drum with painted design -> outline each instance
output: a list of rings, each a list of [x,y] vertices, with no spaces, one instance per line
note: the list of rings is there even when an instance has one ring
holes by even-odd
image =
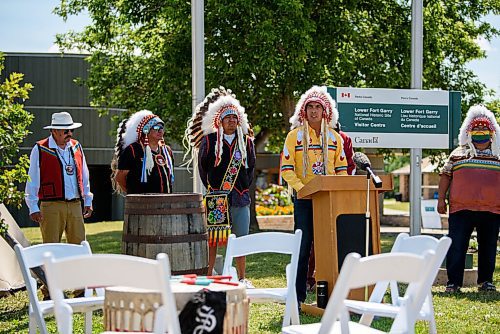
[[[197,292],[204,288],[207,288],[212,291],[222,291],[226,292],[227,303],[226,304],[226,312],[224,317],[223,334],[244,334],[248,333],[249,302],[244,285],[240,284],[236,286],[221,284],[217,284],[213,283],[206,287],[193,285],[189,285],[181,283],[172,283],[171,287],[175,297],[177,309],[182,310],[187,303],[195,294]]]
[[[161,305],[161,295],[156,291],[147,290],[123,287],[109,287],[105,289],[105,296],[103,312],[104,318],[104,327],[106,331],[135,332],[153,332],[154,314]]]
[[[153,321],[155,312],[161,304],[161,297],[159,293],[150,290],[134,289],[122,287],[109,287],[105,290],[104,313],[104,326],[106,331],[142,331],[147,332],[153,330]],[[182,310],[189,300],[199,291],[204,288],[214,291],[222,291],[226,292],[227,301],[223,327],[223,334],[248,334],[248,326],[249,304],[245,288],[242,284],[235,286],[220,284],[211,284],[208,286],[203,286],[189,285],[172,281],[171,287],[175,297],[177,310]]]

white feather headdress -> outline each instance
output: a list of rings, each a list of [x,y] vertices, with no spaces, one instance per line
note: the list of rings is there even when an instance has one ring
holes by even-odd
[[[326,86],[313,86],[303,94],[296,105],[295,112],[289,121],[291,124],[291,130],[304,125],[303,134],[304,138],[303,143],[303,152],[304,152],[302,161],[303,167],[303,176],[305,176],[309,167],[309,157],[308,153],[309,145],[309,126],[307,121],[306,108],[307,104],[311,102],[316,102],[322,105],[323,111],[321,126],[321,141],[324,169],[325,174],[328,164],[328,138],[330,137],[330,133],[337,124],[339,116],[335,101],[328,92]],[[332,132],[331,136],[334,136]]]
[[[219,164],[222,153],[222,143],[223,135],[222,120],[226,115],[231,114],[237,115],[238,119],[237,133],[238,137],[238,147],[246,164],[246,147],[245,136],[251,132],[250,127],[245,109],[236,98],[232,91],[223,87],[218,88],[214,88],[196,108],[195,112],[189,121],[184,135],[183,142],[186,149],[186,153],[183,160],[191,153],[191,157],[185,164],[189,166],[194,158],[201,143],[203,137],[212,133],[217,133],[217,142],[215,150],[216,158],[216,165]]]
[[[139,142],[143,145],[144,149],[143,165],[141,177],[141,182],[147,182],[147,178],[150,174],[154,166],[154,163],[151,149],[146,135],[142,137],[142,134],[147,134],[149,128],[155,124],[162,123],[164,122],[149,110],[142,110],[131,115],[128,119],[121,122],[117,131],[117,141],[115,147],[115,155],[118,156],[130,145],[135,142]],[[170,158],[167,153],[167,158],[170,162]],[[173,177],[173,168],[171,173]]]
[[[458,138],[460,146],[468,145],[473,152],[471,152],[474,156],[476,155],[472,141],[470,132],[475,125],[475,124],[482,123],[488,127],[492,134],[492,138],[491,147],[493,155],[499,157],[500,155],[500,128],[493,113],[483,105],[475,105],[470,107],[460,129]]]
[[[142,129],[138,129],[140,125],[145,126],[145,121],[143,120],[148,120],[155,117],[155,116],[151,111],[147,110],[142,110],[135,113],[126,121],[125,126],[125,132],[123,135],[123,148],[125,148],[131,144],[139,141]]]
[[[290,118],[289,122],[291,123],[291,129],[293,129],[304,124],[304,120],[306,120],[306,105],[311,102],[315,102],[319,103],[323,106],[324,112],[323,117],[329,127],[334,127],[338,121],[339,116],[338,111],[336,107],[336,103],[328,92],[326,86],[314,86],[303,94],[296,105],[295,111],[294,115]]]
[[[241,106],[239,101],[235,98],[229,95],[225,95],[227,96],[222,96],[214,102],[209,105],[207,116],[203,118],[201,128],[204,134],[207,135],[218,131],[222,124],[222,120],[226,115],[230,114],[236,114],[238,118],[238,123],[242,130],[243,134],[248,134],[248,121],[245,109]]]

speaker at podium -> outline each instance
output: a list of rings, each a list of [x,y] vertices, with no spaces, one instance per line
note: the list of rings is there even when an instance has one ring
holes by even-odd
[[[296,194],[299,199],[312,199],[313,207],[314,241],[316,272],[316,281],[328,281],[328,294],[331,295],[345,256],[353,251],[364,256],[367,252],[366,226],[368,221],[368,254],[377,254],[381,252],[380,245],[380,239],[379,194],[393,189],[392,175],[383,175],[379,177],[380,184],[375,185],[372,179],[362,175],[351,176],[347,175],[321,175],[315,177]],[[350,299],[365,300],[365,289],[352,290],[349,296]],[[323,311],[314,305],[307,305],[303,304],[302,310],[307,313],[321,315]]]

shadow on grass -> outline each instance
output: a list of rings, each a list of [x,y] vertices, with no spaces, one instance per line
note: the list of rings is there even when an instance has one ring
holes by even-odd
[[[28,314],[28,303],[20,303],[11,308],[6,308],[2,306],[0,310],[0,323],[5,322],[9,324],[6,328],[0,325],[0,334],[17,333],[23,332],[27,333],[29,327],[27,314]],[[14,296],[10,296],[8,297],[4,297],[6,302],[7,298],[12,299],[17,298]]]
[[[24,323],[24,324],[19,323],[17,326],[13,326],[6,329],[0,329],[0,334],[23,333],[27,333],[29,332],[28,323]]]
[[[447,298],[455,300],[455,301],[466,300],[479,303],[484,303],[488,304],[493,303],[500,301],[500,291],[493,291],[487,292],[479,291],[475,288],[465,288],[460,292],[456,293],[438,292],[434,292],[433,294],[442,298]]]

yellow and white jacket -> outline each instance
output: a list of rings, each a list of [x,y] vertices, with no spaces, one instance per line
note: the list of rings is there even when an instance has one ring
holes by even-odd
[[[323,159],[321,141],[321,135],[317,136],[315,130],[309,127],[309,144],[308,151],[309,163],[304,177],[303,157],[304,151],[303,141],[304,139],[304,126],[300,126],[290,131],[287,136],[281,158],[281,168],[280,166],[281,175],[286,182],[298,192],[302,187],[309,182],[317,175],[323,175],[322,168],[317,167],[322,165]],[[343,150],[342,141],[341,137],[333,128],[328,128],[328,160],[326,168],[326,175],[347,175],[347,160]]]

